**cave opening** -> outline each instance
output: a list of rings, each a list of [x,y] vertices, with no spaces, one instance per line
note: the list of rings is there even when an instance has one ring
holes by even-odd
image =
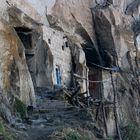
[[[98,99],[99,101],[102,97],[101,98],[102,92],[102,83],[100,82],[94,82],[97,81],[102,81],[102,70],[97,68],[90,65],[88,65],[89,71],[88,75],[89,83],[89,93],[91,97],[95,100],[97,100]]]
[[[33,42],[32,31],[33,33],[32,29],[30,29],[26,27],[16,27],[14,28],[17,33],[17,34],[23,45],[25,50],[26,62],[28,67],[29,73],[30,71],[31,76],[34,86],[36,85],[35,74],[35,54],[33,44],[34,40]]]
[[[24,46],[26,50],[27,49],[32,49],[32,30],[28,28],[24,27],[15,27],[15,29]]]
[[[102,69],[101,69],[97,66],[100,66],[104,64],[104,62],[103,62],[101,57],[94,46],[86,45],[83,46],[82,44],[83,48],[83,49],[85,53],[87,66],[89,70],[88,74],[89,86],[89,93],[91,97],[95,100],[97,99],[101,99],[102,91],[102,83],[100,82],[94,82],[97,81],[102,81]]]
[[[111,68],[116,67],[117,63],[117,53],[115,47],[115,45],[112,33],[112,27],[109,20],[108,20],[102,12],[101,13],[97,12],[94,14],[93,12],[94,25],[96,38],[99,52],[100,55],[102,60],[102,66],[105,67]]]

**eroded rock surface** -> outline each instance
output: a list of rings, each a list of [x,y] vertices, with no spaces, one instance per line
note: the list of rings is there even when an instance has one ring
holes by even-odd
[[[118,120],[120,127],[123,127],[130,123],[140,124],[139,115],[139,106],[140,100],[139,95],[140,91],[139,84],[139,79],[140,35],[140,21],[139,17],[140,11],[140,4],[139,0],[67,0],[46,0],[41,1],[37,0],[10,0],[12,1],[1,0],[0,11],[0,64],[0,86],[7,102],[11,107],[7,112],[9,117],[13,106],[15,97],[19,99],[27,105],[35,106],[35,93],[34,89],[37,87],[44,87],[50,89],[60,88],[60,83],[64,83],[61,85],[70,88],[73,86],[72,82],[75,81],[80,85],[80,92],[90,94],[95,98],[112,102],[116,99]],[[116,133],[116,128],[114,118],[114,113],[112,108],[106,107],[105,111],[106,111],[107,130],[109,135],[114,136]],[[60,66],[62,66],[62,70],[58,70]],[[114,90],[116,94],[114,99]]]
[[[47,16],[51,26],[55,28],[58,26],[65,31],[71,34],[80,36],[80,39],[88,42],[87,49],[92,43],[92,46],[97,49],[95,50],[100,54],[95,56],[99,58],[98,64],[107,67],[112,67],[116,66],[120,68],[120,72],[114,75],[114,80],[116,87],[118,106],[119,106],[118,111],[121,120],[125,120],[125,125],[130,122],[136,120],[139,125],[139,117],[138,113],[139,103],[139,45],[139,31],[138,27],[139,25],[139,1],[128,0],[107,1],[109,0],[97,1],[71,1],[65,1],[67,0],[60,1],[58,0],[52,9],[51,14]],[[113,91],[111,85],[110,73],[103,71],[102,76],[103,74],[103,80],[108,81],[108,82],[103,83],[104,88],[103,92],[105,98],[111,98]],[[111,129],[114,125],[112,121],[110,121],[111,116],[115,116],[112,114],[109,119],[108,123],[109,131],[110,135],[115,130]],[[85,51],[87,56],[93,56],[87,51]],[[77,29],[80,29],[80,35],[77,31]],[[87,61],[92,59],[87,57]],[[80,44],[84,44],[81,40]],[[130,110],[125,112],[124,110]],[[135,115],[130,116],[134,113]],[[97,61],[93,61],[97,63]]]

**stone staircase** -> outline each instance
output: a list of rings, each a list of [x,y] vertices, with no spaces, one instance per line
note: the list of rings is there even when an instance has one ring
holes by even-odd
[[[20,138],[20,140],[51,140],[50,136],[55,132],[62,132],[63,129],[71,128],[75,129],[80,127],[87,130],[88,129],[93,129],[95,128],[95,124],[93,122],[91,115],[87,113],[84,109],[76,107],[73,106],[69,104],[62,100],[50,99],[50,96],[46,96],[49,93],[43,92],[47,94],[40,94],[40,96],[37,92],[37,107],[32,111],[28,111],[29,117],[24,124],[26,129],[25,130],[27,134],[25,137]]]

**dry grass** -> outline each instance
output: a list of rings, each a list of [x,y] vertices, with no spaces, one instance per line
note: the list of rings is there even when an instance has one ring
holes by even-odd
[[[87,130],[83,130],[82,128],[74,128],[76,129],[70,128],[64,128],[62,131],[58,132],[58,131],[53,133],[50,137],[51,139],[56,140],[97,140],[97,139],[92,132]]]

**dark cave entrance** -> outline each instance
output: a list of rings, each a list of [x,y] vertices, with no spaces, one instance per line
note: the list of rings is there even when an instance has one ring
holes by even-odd
[[[26,50],[32,49],[32,30],[28,28],[24,27],[15,27],[15,29],[24,46]]]
[[[99,81],[102,81],[102,70],[99,69],[90,65],[88,65],[89,71],[88,75],[89,83],[89,93],[91,97],[95,100],[97,99],[101,99],[102,97],[101,98],[102,92],[102,83]]]
[[[33,39],[32,35],[33,31],[31,29],[24,27],[15,27],[15,31],[16,31],[20,39],[24,46],[26,59],[27,64],[29,71],[31,75],[31,76],[34,86],[36,85],[35,74],[35,53],[33,45]]]
[[[96,100],[97,99],[101,99],[102,97],[102,81],[101,83],[102,79],[102,69],[99,68],[98,65],[102,65],[105,63],[102,60],[101,56],[100,55],[96,49],[92,44],[92,46],[90,45],[84,45],[83,48],[85,49],[83,49],[85,53],[86,58],[87,66],[89,69],[88,75],[89,85],[89,93],[92,98]]]

